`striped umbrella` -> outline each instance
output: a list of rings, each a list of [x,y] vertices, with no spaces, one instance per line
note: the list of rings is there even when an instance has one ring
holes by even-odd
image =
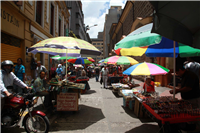
[[[88,59],[84,57],[80,57],[80,58],[73,59],[69,59],[68,61],[69,63],[78,64],[92,64],[92,62],[88,60]]]
[[[52,55],[66,56],[66,49],[54,48],[37,48],[31,51],[30,52],[34,54],[39,53],[44,53]],[[80,57],[81,56],[80,53],[81,50],[79,49],[68,49],[67,52],[67,56],[76,57]],[[66,57],[65,58],[66,60]]]
[[[28,52],[30,52],[34,50],[40,50],[38,49],[47,47],[50,48],[67,49],[80,49],[80,53],[82,54],[91,55],[95,55],[99,56],[101,53],[97,48],[88,42],[85,41],[77,38],[70,37],[66,37],[60,36],[62,37],[56,37],[43,40],[32,46],[28,49]],[[65,52],[66,54],[66,51]]]
[[[127,69],[123,72],[123,74],[132,75],[156,75],[167,74],[169,71],[170,70],[160,65],[152,63],[142,62],[144,63],[140,63],[132,66]]]
[[[132,58],[127,56],[112,56],[107,58],[103,61],[108,64],[125,65],[133,65],[139,63],[139,62]]]

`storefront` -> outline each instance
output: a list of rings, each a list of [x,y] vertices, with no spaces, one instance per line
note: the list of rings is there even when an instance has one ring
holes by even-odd
[[[24,21],[22,16],[8,5],[4,3],[2,3],[1,8],[1,61],[6,60],[10,60],[17,64],[17,58],[21,58],[24,60],[25,55],[24,38]]]

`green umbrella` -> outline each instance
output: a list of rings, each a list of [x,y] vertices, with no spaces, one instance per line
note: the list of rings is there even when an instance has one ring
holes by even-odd
[[[66,56],[62,57],[58,55],[57,55],[50,58],[57,60],[61,60],[66,59]],[[72,57],[68,56],[67,59],[76,59],[78,57]]]

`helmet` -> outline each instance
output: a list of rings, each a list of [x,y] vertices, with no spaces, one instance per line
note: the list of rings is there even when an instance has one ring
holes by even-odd
[[[13,69],[14,65],[12,61],[8,60],[6,60],[1,63],[1,68],[8,73],[10,73]],[[4,66],[6,65],[10,65],[12,67],[9,69],[5,69]]]

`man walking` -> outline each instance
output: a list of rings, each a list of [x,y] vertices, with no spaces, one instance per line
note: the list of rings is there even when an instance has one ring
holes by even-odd
[[[98,66],[95,67],[95,72],[96,82],[100,81],[99,80],[99,74],[100,70]]]
[[[106,64],[103,69],[102,67],[101,73],[101,77],[103,77],[103,87],[106,88],[107,88],[108,72],[109,74],[109,72],[106,66]]]

